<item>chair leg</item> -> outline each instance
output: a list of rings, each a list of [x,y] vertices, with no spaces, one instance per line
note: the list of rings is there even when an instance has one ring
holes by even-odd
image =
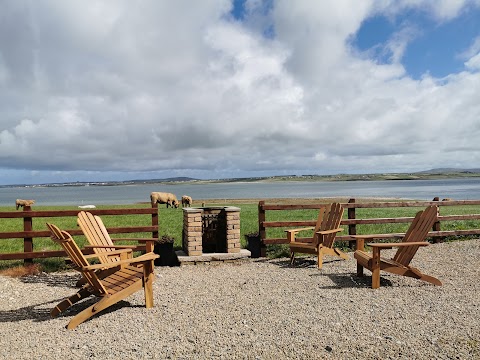
[[[67,328],[69,330],[73,329],[82,323],[103,310],[111,306],[130,295],[141,289],[143,282],[141,278],[137,282],[120,291],[112,295],[108,295],[101,298],[101,300],[84,310],[79,313],[68,323]]]
[[[374,246],[372,256],[373,254],[372,263],[372,267],[371,272],[372,270],[372,289],[376,289],[380,287],[380,249]]]
[[[379,267],[377,268],[372,269],[372,289],[376,289],[380,287],[380,269]]]
[[[154,278],[153,265],[153,260],[143,265],[145,266],[144,267],[144,271],[143,284],[144,289],[145,301],[146,308],[150,308],[154,306],[153,295],[153,282]]]
[[[320,249],[318,251],[317,258],[318,268],[319,270],[322,269],[323,265],[323,255],[324,255],[322,250],[324,249],[321,246]]]
[[[295,253],[293,252],[291,252],[290,261],[290,266],[294,266],[295,258]]]
[[[364,271],[364,267],[357,262],[357,275],[358,277],[362,277],[364,274],[363,269]]]
[[[93,294],[86,288],[82,288],[75,294],[60,302],[56,307],[51,310],[51,317],[55,317],[66,310],[74,304],[83,299],[88,297]]]

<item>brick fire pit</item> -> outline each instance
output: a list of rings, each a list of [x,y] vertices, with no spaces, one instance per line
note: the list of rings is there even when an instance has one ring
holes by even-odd
[[[183,223],[182,246],[183,251],[177,254],[181,263],[186,262],[195,262],[225,261],[238,259],[250,256],[250,251],[240,248],[240,208],[228,206],[222,207],[215,206],[211,207],[191,208],[183,208]]]

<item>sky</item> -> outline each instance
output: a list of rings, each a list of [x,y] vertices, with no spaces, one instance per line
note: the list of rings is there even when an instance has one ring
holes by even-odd
[[[167,178],[183,176],[206,179],[284,175],[413,172],[437,168],[479,168],[480,159],[480,0],[204,0],[200,1],[182,0],[0,0],[0,185],[82,181],[112,181]]]

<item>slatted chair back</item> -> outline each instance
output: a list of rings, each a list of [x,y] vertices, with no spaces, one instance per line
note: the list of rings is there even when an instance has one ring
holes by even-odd
[[[323,219],[321,223],[320,229],[315,231],[322,231],[331,230],[339,228],[344,212],[344,208],[338,203],[333,203],[325,209],[325,212],[322,217]],[[324,247],[332,248],[335,239],[336,233],[332,233],[330,234],[326,234],[323,239],[323,243],[322,243]]]
[[[78,213],[77,223],[83,232],[90,245],[108,246],[104,248],[94,248],[94,252],[99,255],[99,261],[104,264],[107,263],[116,262],[120,260],[120,255],[106,256],[108,255],[101,256],[101,254],[107,254],[116,250],[113,242],[101,218],[89,212],[82,211]]]
[[[325,213],[329,211],[330,205],[325,205],[327,206],[322,206],[319,210],[319,212],[316,224],[315,226],[314,233],[321,230],[321,228]]]
[[[68,232],[60,230],[56,225],[49,223],[46,224],[49,229],[51,233],[51,239],[58,244],[61,245],[75,266],[75,270],[79,271],[91,287],[92,286],[99,294],[107,294],[107,291],[96,275],[94,271],[84,271],[83,267],[90,265],[87,260],[76,243]]]
[[[438,209],[436,205],[431,205],[424,210],[418,212],[415,217],[405,235],[402,242],[424,242],[428,233],[432,228],[437,219]],[[417,245],[408,246],[400,247],[394,256],[393,260],[405,266],[408,266],[420,246]]]

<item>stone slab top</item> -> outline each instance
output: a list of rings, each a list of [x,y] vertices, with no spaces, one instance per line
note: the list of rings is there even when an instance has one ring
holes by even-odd
[[[227,212],[239,212],[241,209],[239,207],[229,206],[209,206],[207,207],[193,207],[183,208],[184,213],[185,212],[201,212],[205,210],[223,210]]]

